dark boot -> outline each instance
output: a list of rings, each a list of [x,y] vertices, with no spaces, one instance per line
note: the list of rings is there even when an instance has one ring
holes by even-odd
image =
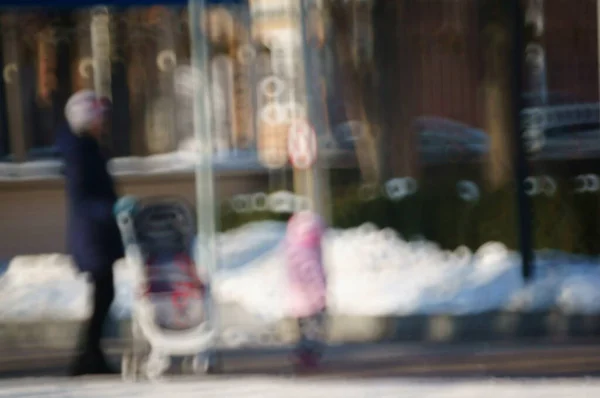
[[[102,352],[100,344],[104,325],[114,297],[114,290],[112,272],[108,275],[94,279],[94,305],[93,312],[80,341],[79,350],[80,353],[73,363],[69,372],[71,376],[110,374],[114,374],[117,372],[111,368]]]
[[[118,372],[110,366],[101,350],[92,350],[84,352],[78,356],[69,371],[69,376],[96,375],[106,375],[117,374]]]

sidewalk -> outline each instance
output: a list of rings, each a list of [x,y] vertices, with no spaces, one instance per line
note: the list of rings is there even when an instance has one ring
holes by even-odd
[[[138,398],[166,398],[174,396],[181,398],[243,397],[268,398],[296,397],[309,398],[321,398],[325,396],[329,398],[397,398],[401,397],[452,398],[508,398],[595,397],[600,396],[600,381],[596,380],[517,381],[503,381],[489,380],[467,381],[431,380],[424,381],[414,380],[382,379],[366,381],[356,380],[309,380],[268,377],[255,377],[234,379],[216,378],[200,380],[187,378],[165,383],[144,383],[134,384],[124,383],[117,379],[90,379],[77,381],[62,379],[30,379],[5,382],[0,382],[0,397],[22,398],[42,396],[46,398],[128,398],[134,396]]]
[[[427,378],[433,381],[442,378],[464,379],[509,378],[560,378],[589,376],[600,377],[600,346],[583,342],[576,344],[554,344],[531,341],[525,344],[496,344],[474,343],[436,345],[426,344],[371,344],[330,346],[326,349],[319,371],[302,377],[307,381],[328,379],[333,380],[378,380],[395,377],[399,380],[409,380],[413,378]],[[252,376],[269,376],[276,380],[292,377],[295,373],[290,362],[291,347],[276,349],[230,350],[220,351],[223,367],[219,376],[236,379]],[[4,352],[0,351],[0,383],[16,377],[63,376],[70,360],[69,351],[54,351]],[[182,380],[180,364],[175,358],[168,373],[170,378]],[[120,360],[120,349],[114,346],[106,350],[116,367]],[[199,380],[207,378],[199,376]]]

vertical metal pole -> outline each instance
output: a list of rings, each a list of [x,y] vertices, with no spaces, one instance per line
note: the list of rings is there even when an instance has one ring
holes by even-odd
[[[530,101],[526,101],[526,106],[543,106],[547,105],[548,99],[548,91],[546,69],[545,50],[543,45],[544,25],[544,0],[528,0],[525,10],[524,24],[528,32],[522,40],[525,47],[524,54],[525,52],[524,66],[526,70],[527,81],[524,82],[524,88],[528,95],[532,96],[535,102]]]
[[[9,128],[7,108],[6,90],[5,79],[0,79],[0,159],[4,159],[10,153],[9,146],[9,135],[10,133]],[[4,65],[4,46],[0,45],[0,65]],[[2,28],[1,24],[0,28]]]
[[[92,9],[90,26],[91,46],[94,72],[93,77],[95,92],[101,97],[110,99],[112,101],[111,81],[112,77],[111,46],[110,21],[111,16],[107,7],[99,6]]]
[[[527,280],[533,276],[533,264],[534,258],[533,254],[532,227],[533,217],[530,200],[525,191],[524,182],[528,175],[528,167],[523,139],[524,128],[521,122],[521,112],[523,108],[523,82],[522,69],[524,54],[523,38],[524,22],[524,15],[521,0],[512,0],[510,6],[513,34],[513,61],[512,80],[512,94],[514,143],[515,163],[515,178],[517,182],[517,194],[519,237],[519,246],[522,256],[522,276]]]
[[[152,105],[154,108],[155,118],[153,122],[155,133],[160,139],[163,151],[173,151],[178,149],[178,138],[176,134],[175,111],[174,73],[178,63],[176,52],[176,42],[175,31],[176,23],[174,15],[168,10],[161,10],[159,15],[163,22],[166,21],[166,27],[163,23],[157,24],[153,27],[157,35],[157,48],[156,63],[158,70],[157,83],[158,93],[153,99]]]
[[[110,25],[112,16],[108,8],[104,6],[98,6],[93,8],[90,12],[91,17],[90,22],[90,33],[93,73],[93,86],[96,93],[99,97],[108,99],[112,101],[113,97],[112,92],[112,72],[111,45],[115,45],[111,41]],[[103,128],[104,132],[102,140],[105,145],[113,151],[112,138],[108,130],[109,126],[105,121]]]
[[[600,0],[597,0],[597,36],[598,56],[598,76],[599,88],[598,86],[599,92],[599,102],[600,100]]]
[[[209,53],[207,41],[202,33],[200,24],[205,21],[206,9],[206,0],[190,0],[189,5],[190,30],[194,94],[193,116],[195,138],[198,145],[198,155],[195,168],[196,184],[197,242],[198,267],[208,275],[209,300],[211,300],[208,316],[214,331],[218,336],[218,314],[215,310],[212,298],[212,278],[217,269],[216,244],[216,221],[215,188],[213,170],[213,150],[209,111],[210,107],[209,98],[209,70],[208,61]]]
[[[306,106],[308,117],[318,137],[324,135],[328,126],[325,125],[325,119],[322,114],[321,97],[318,86],[319,81],[315,81],[313,73],[317,60],[307,32],[308,14],[309,9],[316,4],[313,0],[300,0],[300,25],[302,41],[302,54],[304,69],[305,100],[303,99]],[[312,210],[318,213],[329,222],[331,221],[329,185],[326,163],[319,152],[316,163],[309,170],[300,170],[294,169],[294,189],[297,194],[308,197],[312,203]]]
[[[10,148],[15,161],[25,161],[31,136],[31,120],[24,114],[23,81],[24,78],[22,68],[23,51],[21,47],[21,33],[19,27],[19,13],[10,13],[4,16],[2,42],[4,59],[5,63],[3,69],[3,78],[5,86],[10,144]]]

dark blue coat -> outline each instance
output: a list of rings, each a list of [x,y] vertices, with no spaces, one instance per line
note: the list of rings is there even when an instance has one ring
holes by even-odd
[[[68,198],[68,239],[69,249],[78,267],[84,272],[89,272],[94,276],[100,276],[110,270],[114,262],[123,256],[123,247],[119,231],[112,210],[117,198],[112,179],[107,170],[107,160],[96,140],[88,135],[75,136],[67,126],[57,134],[57,146],[63,157],[64,163],[64,172],[66,179],[66,191]]]

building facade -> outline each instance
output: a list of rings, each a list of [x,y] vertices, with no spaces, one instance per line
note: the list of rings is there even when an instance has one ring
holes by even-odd
[[[211,103],[211,134],[217,180],[220,228],[227,229],[256,218],[282,218],[282,213],[257,211],[251,199],[270,192],[291,190],[323,203],[321,210],[335,226],[348,227],[370,222],[397,230],[406,237],[424,237],[450,249],[464,244],[474,250],[486,242],[497,241],[522,252],[527,263],[536,249],[554,249],[576,254],[597,255],[600,250],[599,202],[600,182],[596,159],[600,155],[597,2],[593,0],[426,0],[412,1],[358,0],[350,2],[315,2],[300,16],[294,2],[248,2],[228,2],[211,5],[200,25],[209,45],[210,83],[203,88]],[[7,5],[1,13],[3,78],[0,88],[0,180],[0,256],[64,251],[65,204],[58,157],[53,148],[54,132],[64,120],[63,105],[75,89],[92,88],[113,101],[114,113],[105,135],[114,157],[111,164],[123,193],[146,195],[157,193],[180,194],[195,202],[193,118],[194,77],[188,9],[186,4],[135,4],[110,7],[96,5],[25,8]],[[309,119],[318,137],[319,162],[308,175],[314,181],[300,187],[291,176],[287,131],[299,119]]]

